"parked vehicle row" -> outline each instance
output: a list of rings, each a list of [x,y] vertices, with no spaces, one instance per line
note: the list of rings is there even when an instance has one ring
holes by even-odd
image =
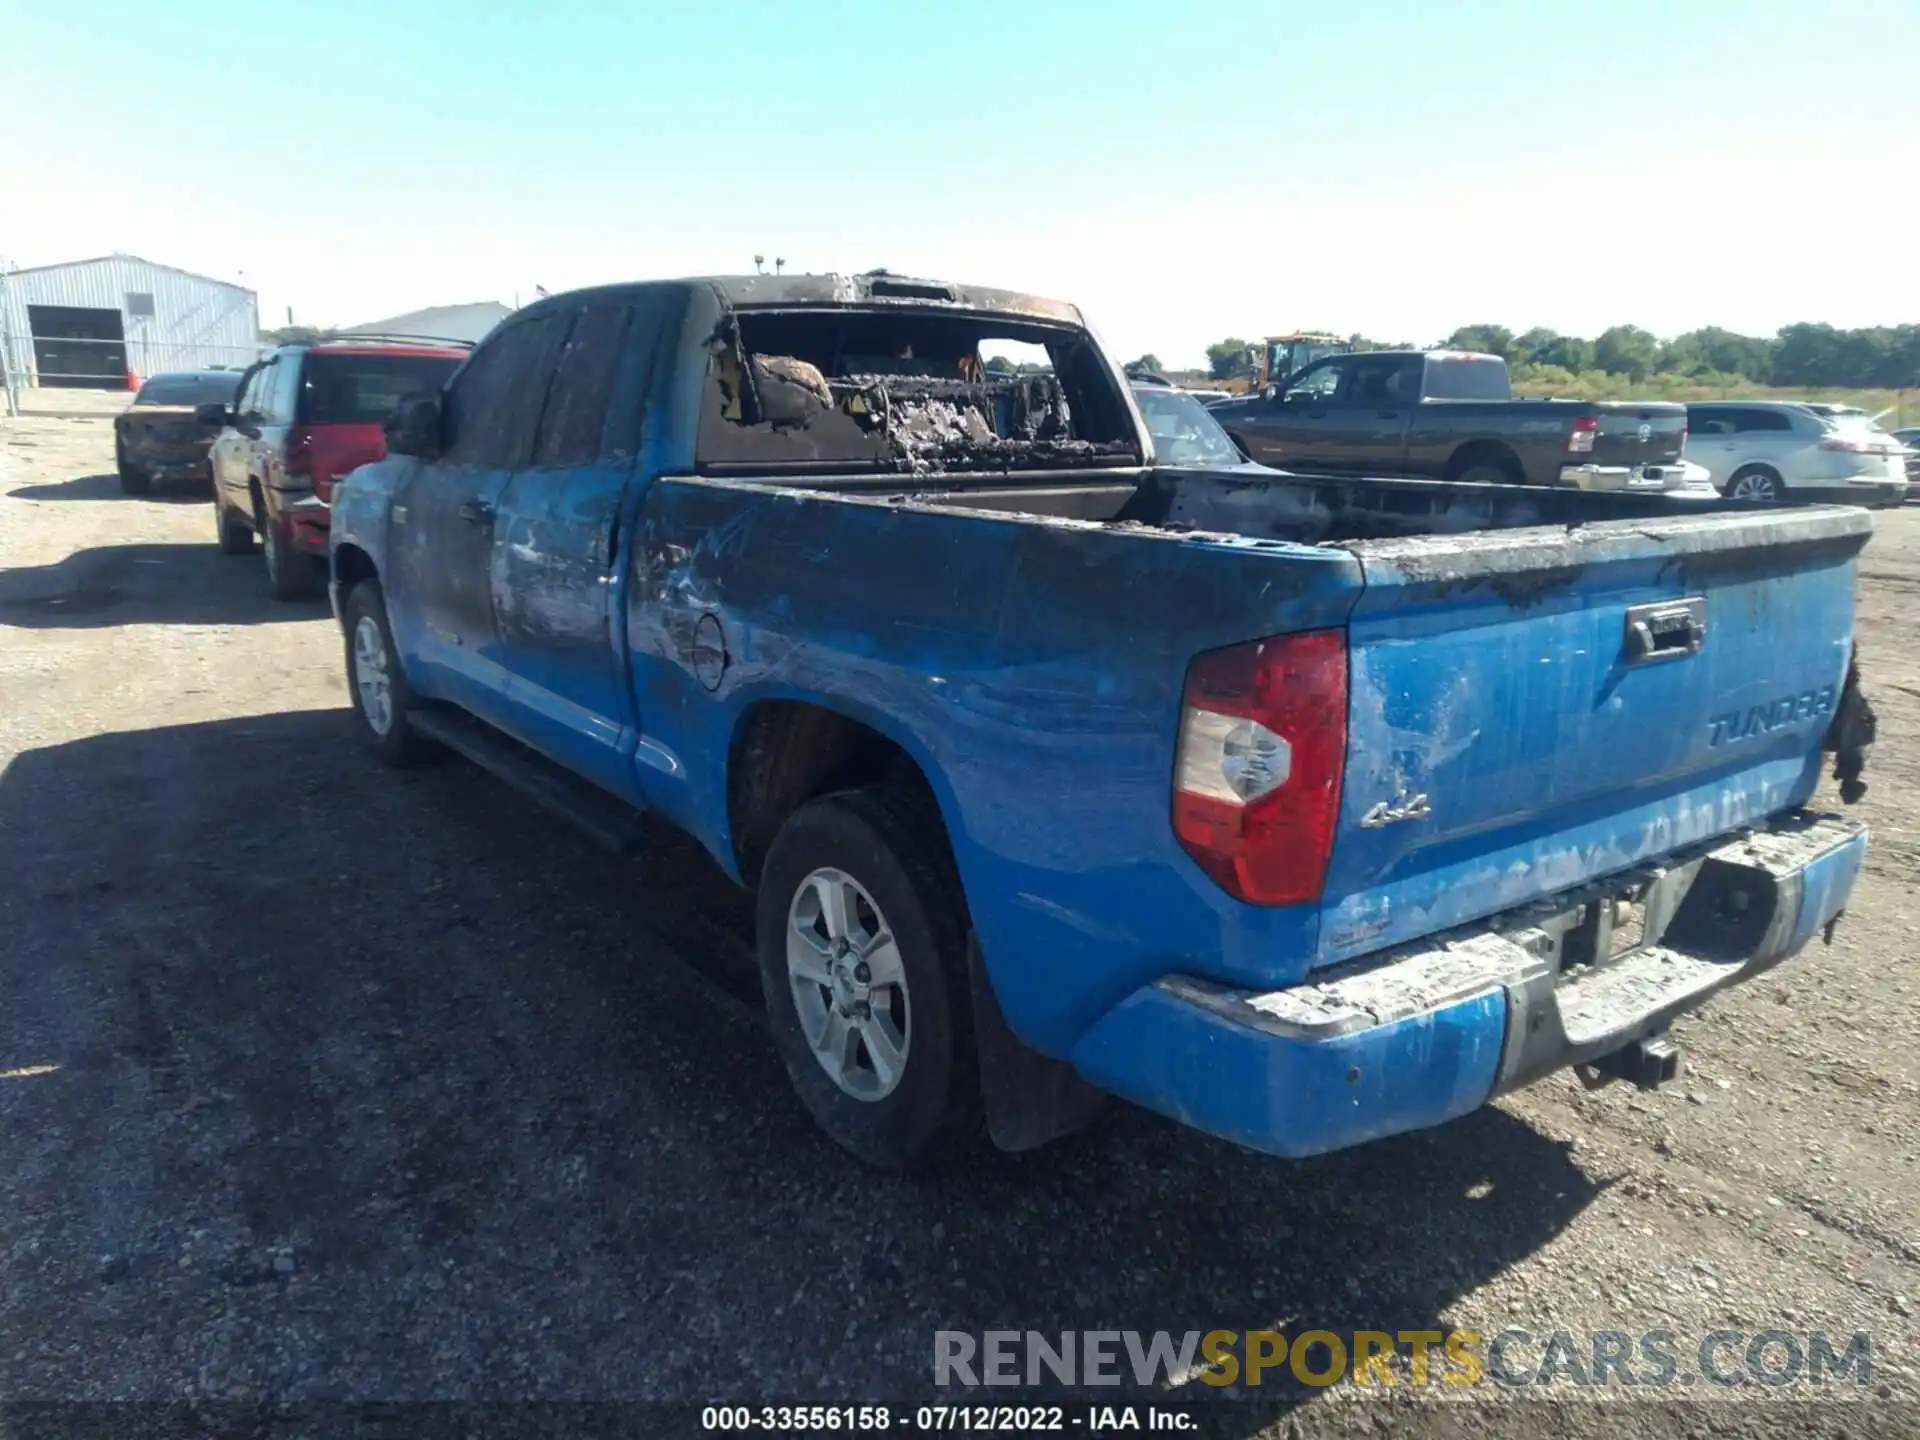
[[[1349,352],[1314,361],[1288,379],[1284,387],[1214,404],[1210,410],[1252,460],[1284,469],[1314,473],[1412,477],[1480,484],[1519,484],[1599,490],[1677,491],[1688,483],[1680,464],[1686,437],[1686,407],[1662,402],[1586,402],[1513,398],[1505,360],[1462,350]]]
[[[1863,409],[1812,402],[1732,401],[1675,405],[1514,400],[1500,357],[1455,351],[1349,353],[1343,343],[1285,350],[1314,356],[1284,387],[1239,398],[1179,389],[1162,376],[1136,377],[1214,411],[1214,426],[1242,456],[1271,468],[1314,474],[1414,476],[1477,484],[1528,484],[1653,491],[1684,499],[1728,498],[1767,504],[1826,498],[1866,504],[1901,503],[1920,471],[1920,430],[1881,432]],[[381,424],[403,395],[436,387],[465,359],[465,344],[398,337],[358,337],[275,349],[245,372],[189,372],[151,377],[115,425],[116,464],[123,491],[144,495],[153,483],[186,479],[211,484],[220,546],[229,554],[250,554],[259,540],[272,593],[286,600],[315,595],[324,579],[330,489],[336,477],[384,453]]]
[[[883,1167],[928,1163],[982,1127],[1004,1149],[1025,1149],[1082,1124],[1109,1093],[1252,1147],[1299,1156],[1442,1122],[1561,1067],[1656,1086],[1675,1073],[1674,1019],[1763,970],[1786,997],[1813,978],[1778,966],[1838,920],[1865,856],[1865,827],[1808,809],[1830,747],[1851,802],[1871,728],[1852,652],[1854,568],[1872,521],[1856,507],[1680,507],[1663,492],[1278,473],[1249,463],[1193,398],[1126,380],[1073,307],[1027,295],[877,275],[736,277],[608,287],[543,299],[502,323],[439,390],[400,401],[383,460],[358,467],[332,490],[330,590],[362,732],[384,761],[451,747],[626,850],[644,808],[689,831],[756,898],[758,963],[772,1034],[805,1109],[846,1150]],[[1470,399],[1514,454],[1638,473],[1678,461],[1678,407],[1519,406]],[[1389,384],[1402,411],[1443,412],[1458,357],[1416,355],[1341,374],[1321,400]],[[1043,346],[1047,374],[984,373],[982,346]]]
[[[454,343],[359,337],[276,347],[245,372],[232,403],[211,402],[196,412],[196,423],[218,431],[209,451],[215,530],[223,553],[250,554],[259,540],[272,593],[281,600],[318,595],[326,583],[331,495],[337,481],[358,466],[385,454],[384,424],[404,396],[438,389],[466,357],[469,346]]]
[[[1246,457],[1276,468],[1315,474],[1404,475],[1464,482],[1664,491],[1700,495],[1707,489],[1744,501],[1775,504],[1818,497],[1875,505],[1903,501],[1918,446],[1883,432],[1861,408],[1808,402],[1736,401],[1704,403],[1590,402],[1513,399],[1505,362],[1497,356],[1442,350],[1344,353],[1310,363],[1278,387],[1209,405]]]
[[[1250,474],[1275,476],[1281,471],[1246,460],[1238,444],[1221,426],[1201,393],[1178,389],[1162,377],[1133,376],[1134,392],[1144,419],[1153,436],[1158,462],[1170,466],[1236,467]],[[1713,500],[1720,497],[1704,468],[1682,460],[1680,483],[1661,492],[1672,499]]]

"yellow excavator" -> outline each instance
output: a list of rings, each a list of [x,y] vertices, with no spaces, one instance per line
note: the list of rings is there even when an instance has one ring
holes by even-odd
[[[1253,374],[1251,390],[1264,390],[1268,385],[1281,385],[1293,373],[1326,356],[1351,352],[1354,347],[1350,341],[1331,334],[1312,332],[1296,332],[1268,337],[1259,345],[1250,347],[1249,363]]]

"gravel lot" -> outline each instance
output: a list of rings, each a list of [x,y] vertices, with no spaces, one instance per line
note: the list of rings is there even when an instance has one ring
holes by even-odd
[[[105,420],[32,417],[0,423],[0,1396],[18,1400],[280,1399],[929,1400],[935,1329],[1478,1328],[1871,1331],[1875,1384],[1842,1418],[1818,1408],[1668,1402],[1634,1411],[1491,1397],[1535,1434],[1911,1433],[1919,1397],[1920,1185],[1916,1183],[1920,916],[1920,647],[1906,640],[1920,588],[1920,512],[1886,514],[1861,566],[1863,657],[1883,736],[1867,771],[1876,845],[1838,939],[1683,1023],[1689,1074],[1656,1096],[1556,1079],[1444,1129],[1293,1165],[1250,1155],[1121,1106],[1090,1133],[1027,1158],[991,1156],[929,1181],[876,1178],[815,1136],[743,995],[750,994],[749,906],[695,848],[666,831],[638,863],[615,860],[462,762],[392,775],[357,748],[328,614],[268,600],[258,561],[220,557],[204,497],[120,497]],[[1211,1425],[1222,1433],[1323,1433],[1360,1413],[1340,1396],[1305,1396],[1290,1415],[1223,1404]],[[1483,1434],[1487,1407],[1427,1406],[1419,1423]],[[1413,1422],[1399,1403],[1363,1408],[1383,1432]]]

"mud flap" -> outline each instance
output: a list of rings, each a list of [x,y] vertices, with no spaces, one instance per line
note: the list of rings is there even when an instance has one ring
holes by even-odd
[[[1842,802],[1849,804],[1858,803],[1868,788],[1861,779],[1868,749],[1876,739],[1877,717],[1860,684],[1859,649],[1856,641],[1850,659],[1843,691],[1821,748],[1836,755],[1833,776],[1838,783]]]
[[[1108,1096],[1082,1079],[1070,1064],[1040,1054],[1021,1041],[1009,1028],[984,967],[976,937],[969,937],[968,953],[974,1024],[983,1105],[990,1137],[997,1148],[1009,1153],[1029,1150],[1084,1127],[1101,1111]]]

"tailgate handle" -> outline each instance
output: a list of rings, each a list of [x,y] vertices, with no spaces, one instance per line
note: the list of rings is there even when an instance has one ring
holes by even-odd
[[[1632,665],[1687,657],[1698,653],[1703,646],[1706,632],[1706,599],[1702,596],[1630,607],[1625,613],[1625,641],[1626,663]]]

